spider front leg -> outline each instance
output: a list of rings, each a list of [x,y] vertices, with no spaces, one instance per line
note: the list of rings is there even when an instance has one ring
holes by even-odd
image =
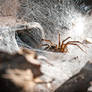
[[[50,40],[42,39],[42,41],[46,42],[50,42],[48,43],[53,44]]]
[[[57,45],[52,43],[50,40],[42,39],[42,41],[49,42],[51,44],[43,44],[40,46],[48,46],[43,50],[51,50],[57,48]]]
[[[47,47],[43,50],[48,50],[46,49],[50,48],[49,44],[40,44],[40,47],[45,46]]]
[[[59,39],[58,44],[58,48],[61,48],[61,44],[62,46],[63,45],[65,41],[71,38],[72,37],[67,37],[66,39],[62,41],[62,44],[60,42],[60,34],[59,32],[58,41]]]
[[[43,50],[46,50],[51,47],[49,46],[52,44],[52,42],[50,40],[42,39],[42,41],[49,42],[50,44],[50,45],[48,44],[40,44],[40,48],[42,46],[48,46]]]
[[[67,43],[65,44],[63,43],[72,37],[67,37],[66,39],[62,41],[62,43],[60,47],[60,52],[65,53],[68,51],[67,46],[68,44]]]

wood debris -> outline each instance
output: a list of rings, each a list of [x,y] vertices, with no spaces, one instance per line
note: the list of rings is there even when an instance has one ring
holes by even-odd
[[[40,69],[41,65],[40,67],[40,64],[38,64],[36,58],[37,60],[37,55],[36,57],[35,52],[31,51],[28,51],[28,49],[20,49],[22,50],[18,53],[11,55],[5,52],[0,52],[0,91],[5,92],[18,92],[20,91],[18,91],[21,87],[23,91],[24,89],[24,92],[27,92],[29,90],[32,92],[37,83],[41,83],[43,82],[39,77],[43,75]],[[12,91],[12,89],[15,84],[15,86],[14,91]],[[9,85],[10,89],[8,87]],[[1,84],[3,83],[4,85]]]

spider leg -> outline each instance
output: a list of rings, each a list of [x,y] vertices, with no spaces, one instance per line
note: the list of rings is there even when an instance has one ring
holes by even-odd
[[[72,37],[67,37],[66,39],[61,42],[63,43],[67,40],[71,38]]]
[[[68,52],[67,45],[65,47],[65,44],[63,48],[61,48],[60,52],[64,53]]]
[[[49,45],[47,44],[40,44],[40,46],[45,46],[49,47]]]
[[[71,38],[72,37],[67,37],[66,39],[62,41],[62,43],[60,47],[61,48],[61,52],[65,52],[65,50],[67,47],[68,43],[64,44],[65,41]]]
[[[48,50],[53,46],[51,45],[45,44],[41,44],[41,46],[48,46],[43,50]],[[56,46],[57,46],[57,45],[56,44]]]
[[[71,43],[71,41],[69,42],[67,42],[64,47],[65,49],[67,46],[68,45],[74,45],[81,49],[82,51],[86,53],[87,52],[83,50],[79,45],[75,43]]]
[[[57,51],[57,45],[52,43],[50,40],[42,39],[42,41],[45,41],[51,43],[49,44],[43,44],[40,46],[48,46],[43,50],[49,50],[56,49]],[[53,49],[53,47],[54,47],[54,48]]]
[[[53,44],[50,40],[42,39],[42,41],[49,42],[51,44]]]
[[[47,44],[43,44],[42,46],[46,46],[46,45],[48,46],[43,49],[45,50],[49,50],[51,46]]]
[[[59,49],[61,44],[60,41],[60,32],[59,35],[58,39],[59,39],[58,43],[58,47]]]
[[[45,50],[49,50],[51,48],[50,44],[46,49],[45,47]]]
[[[45,50],[50,47],[49,44],[40,44],[40,46],[38,47],[46,46],[44,50]]]
[[[88,47],[86,46],[81,42],[79,41],[68,41],[71,43],[78,43],[84,46],[84,47]]]
[[[49,50],[50,49],[50,45],[49,47],[47,47],[43,50]]]
[[[57,44],[55,44],[56,50],[57,48]]]

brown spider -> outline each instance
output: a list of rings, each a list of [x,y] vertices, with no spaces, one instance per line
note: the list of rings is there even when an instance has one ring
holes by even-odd
[[[70,45],[75,45],[79,48],[84,52],[85,52],[78,44],[84,45],[83,44],[83,43],[79,41],[68,41],[67,43],[63,43],[72,37],[67,37],[66,39],[62,41],[62,44],[60,41],[60,33],[59,35],[58,39],[59,37],[58,45],[51,42],[50,40],[42,39],[42,41],[49,42],[51,44],[43,44],[40,46],[48,46],[43,50],[47,50],[55,52],[60,52],[64,53],[68,52],[67,46]]]

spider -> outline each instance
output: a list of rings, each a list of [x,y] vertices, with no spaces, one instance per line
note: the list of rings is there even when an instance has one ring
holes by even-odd
[[[58,45],[51,42],[50,40],[42,39],[42,41],[49,42],[51,44],[41,44],[41,46],[48,46],[43,50],[46,50],[56,52],[60,52],[64,53],[68,52],[67,46],[70,45],[74,45],[81,49],[84,53],[85,52],[78,44],[84,45],[83,44],[83,43],[79,41],[69,41],[65,43],[65,41],[66,41],[72,37],[67,37],[66,39],[62,41],[62,44],[60,41],[60,35],[59,33],[58,40],[59,38]]]

